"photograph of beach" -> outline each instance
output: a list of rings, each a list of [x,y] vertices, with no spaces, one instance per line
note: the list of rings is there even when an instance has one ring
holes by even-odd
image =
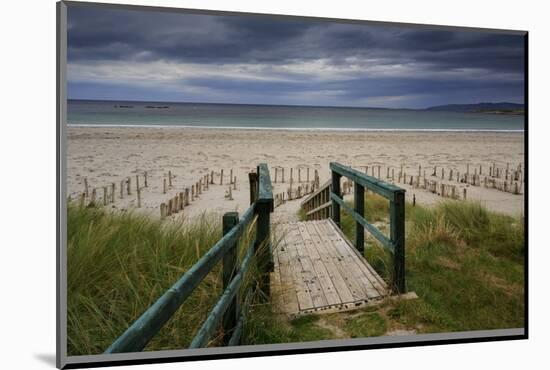
[[[524,101],[524,36],[516,32],[338,21],[272,16],[158,11],[72,4],[67,9],[67,120],[66,124],[67,202],[67,349],[69,356],[111,353],[301,342],[524,328],[525,271],[526,117]]]

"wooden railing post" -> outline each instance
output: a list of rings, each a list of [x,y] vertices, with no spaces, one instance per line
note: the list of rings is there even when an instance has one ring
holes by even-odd
[[[256,180],[257,184],[255,196],[256,202],[255,208],[257,217],[255,248],[256,258],[260,274],[259,283],[260,289],[263,293],[263,299],[270,300],[270,279],[269,272],[273,271],[273,258],[271,245],[270,214],[273,210],[273,202],[272,187],[267,164],[263,163],[257,167]]]
[[[332,171],[332,191],[336,196],[341,197],[340,184],[341,175],[334,171]],[[332,218],[335,224],[339,227],[341,226],[340,217],[340,206],[337,202],[333,200],[332,203]]]
[[[355,212],[362,217],[364,217],[364,187],[356,182],[354,185],[354,196]],[[355,245],[357,250],[363,254],[364,250],[364,228],[362,224],[356,221],[356,226]]]
[[[250,204],[252,204],[256,201],[258,192],[258,174],[253,172],[252,172],[247,175],[249,175],[250,195]]]
[[[229,285],[234,276],[238,273],[238,238],[229,248],[228,252],[223,257],[222,263],[223,265],[223,287],[224,291]],[[223,325],[223,341],[225,345],[229,342],[232,332],[236,325],[240,314],[238,296],[236,295],[229,306],[222,319]],[[228,212],[223,215],[223,235],[225,235],[231,231],[231,229],[237,225],[239,221],[239,217],[237,212]]]
[[[405,275],[405,196],[404,191],[397,191],[395,195],[394,201],[390,201],[390,237],[394,245],[394,281],[393,285],[398,293],[402,294],[406,292]]]

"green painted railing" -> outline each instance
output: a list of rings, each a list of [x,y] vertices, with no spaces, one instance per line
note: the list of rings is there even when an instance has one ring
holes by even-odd
[[[330,197],[332,201],[332,209],[331,216],[334,222],[340,227],[340,209],[342,208],[348,212],[356,222],[355,243],[356,248],[363,254],[364,248],[364,233],[365,229],[393,254],[394,270],[393,288],[399,293],[406,292],[405,277],[405,190],[353,169],[331,161],[330,166],[332,174]],[[390,208],[390,237],[388,238],[377,228],[364,218],[364,198],[365,187],[389,200]],[[354,182],[354,208],[346,204],[343,199],[340,186],[342,175]]]
[[[239,219],[238,212],[225,213],[223,217],[223,237],[169,289],[151,306],[104,352],[107,353],[137,352],[142,350],[192,293],[218,262],[223,261],[223,293],[192,341],[190,348],[206,347],[208,341],[221,323],[224,334],[223,340],[226,345],[239,345],[244,323],[244,316],[252,293],[248,291],[242,304],[238,301],[238,293],[254,256],[260,273],[259,287],[264,298],[269,298],[269,273],[273,267],[270,239],[270,214],[273,210],[273,199],[271,182],[267,164],[260,164],[257,168],[257,172],[249,174],[250,186],[250,206]],[[239,239],[257,215],[255,240],[247,247],[246,253],[240,265],[238,265],[238,249]]]

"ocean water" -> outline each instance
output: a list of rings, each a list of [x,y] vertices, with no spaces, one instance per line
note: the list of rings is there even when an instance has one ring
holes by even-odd
[[[170,126],[212,128],[296,129],[334,130],[415,131],[497,131],[522,132],[524,128],[524,115],[505,115],[481,113],[466,113],[397,109],[319,107],[250,105],[192,103],[176,103],[68,100],[68,125],[131,126]]]

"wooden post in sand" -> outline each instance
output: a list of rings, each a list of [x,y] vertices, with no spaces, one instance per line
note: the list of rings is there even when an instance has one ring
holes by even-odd
[[[377,170],[378,179],[380,179],[380,171],[381,167],[382,166],[378,165]]]
[[[375,176],[374,169],[375,166],[373,166],[375,165],[371,166],[371,176],[374,177]]]
[[[192,185],[191,190],[191,201],[194,201],[195,195],[195,185]]]
[[[212,170],[210,174],[210,184],[212,184],[213,186],[214,182],[214,171]]]
[[[463,190],[463,199],[466,200],[467,196],[467,190],[465,187]]]
[[[386,179],[390,178],[389,173],[389,167],[387,167]]]
[[[166,205],[165,203],[161,203],[160,206],[160,213],[161,219],[164,219],[166,216]]]
[[[147,174],[148,175],[147,171],[145,171],[144,174],[144,187],[148,187],[148,178]]]
[[[275,171],[274,178],[274,183],[277,183],[278,172],[278,168],[276,166],[274,170]]]
[[[230,169],[230,185],[232,183],[233,177],[233,169]]]
[[[469,175],[469,164],[467,164],[466,174]]]
[[[280,169],[282,170],[282,183],[285,183],[284,170],[284,168]]]
[[[96,190],[97,189],[93,188],[91,194],[91,199],[90,203],[91,205],[95,205],[96,199]]]
[[[293,179],[293,169],[291,166],[290,171],[290,182],[292,185]]]
[[[124,180],[120,182],[120,199],[123,199],[124,185]]]
[[[115,183],[112,183],[111,186],[111,202],[114,203],[115,201]]]
[[[168,185],[171,189],[172,185],[172,174],[170,169],[168,172]]]
[[[86,198],[88,198],[89,194],[88,182],[86,177],[83,179],[84,183],[84,193]]]
[[[209,188],[209,176],[208,172],[205,176],[205,186],[208,191]]]
[[[201,180],[200,178],[196,186],[197,192],[197,194],[200,194],[198,195],[202,194],[202,187]]]
[[[190,204],[189,197],[189,188],[185,188],[185,200],[184,205],[187,206]]]
[[[482,166],[480,163],[479,168],[479,174],[482,175]]]
[[[167,188],[167,181],[165,177],[163,180],[163,194],[166,194]]]
[[[309,167],[308,167],[306,171],[306,182],[310,183],[309,182],[309,177],[310,179],[309,174],[310,170]]]
[[[437,166],[434,166],[432,176],[436,176]]]
[[[237,189],[236,184],[236,175],[233,180],[233,189],[236,190]]]
[[[223,169],[221,169],[220,180],[220,185],[223,185]]]
[[[137,208],[140,208],[141,206],[141,190],[138,186],[137,191]]]
[[[140,186],[139,185],[139,175],[136,175],[136,190],[139,190]]]
[[[107,186],[104,186],[103,189],[103,204],[106,205],[107,205]]]
[[[80,194],[79,201],[79,207],[82,208],[83,208],[85,203],[86,197],[86,196],[85,192],[84,192]]]
[[[232,191],[231,184],[229,184],[228,189],[228,198],[229,200],[233,200],[232,193]],[[231,180],[229,181],[231,182]]]
[[[301,168],[298,168],[298,183],[301,183]]]
[[[412,201],[413,208],[416,204],[416,198],[414,192],[413,195],[413,203]]]
[[[394,170],[392,167],[391,174],[392,181],[394,181]]]
[[[127,180],[127,194],[130,195],[131,195],[131,177],[128,177]]]

